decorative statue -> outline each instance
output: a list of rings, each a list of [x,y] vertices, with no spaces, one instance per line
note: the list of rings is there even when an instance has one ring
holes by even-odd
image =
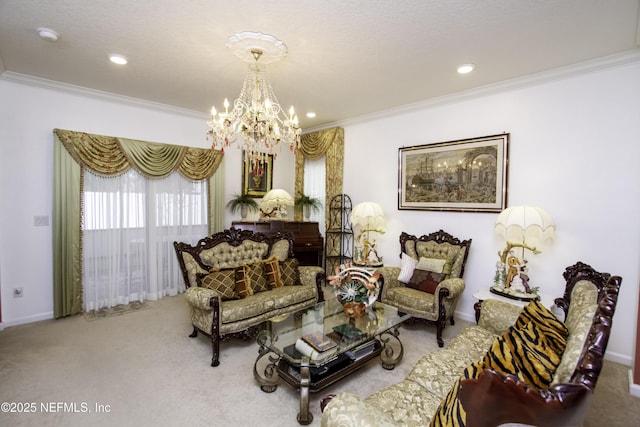
[[[368,253],[366,257],[368,264],[373,265],[380,263],[380,259],[375,247],[376,246],[376,242],[372,242],[370,245]]]
[[[507,288],[511,287],[513,279],[518,275],[521,264],[520,260],[513,254],[513,251],[511,251],[507,259],[507,263],[508,267],[507,276],[505,286]]]
[[[529,284],[529,277],[527,274],[527,260],[518,258],[512,249],[515,247],[519,247],[530,250],[535,254],[539,254],[541,252],[535,248],[524,243],[519,243],[507,242],[505,249],[498,252],[499,260],[496,265],[497,270],[494,279],[494,287],[499,290],[505,289],[509,289],[514,292],[520,292],[526,294],[537,293],[537,288],[531,288]]]

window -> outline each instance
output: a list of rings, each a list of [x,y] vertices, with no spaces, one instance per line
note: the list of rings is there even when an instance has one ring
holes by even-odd
[[[132,169],[124,175],[106,178],[84,171],[84,182],[82,228],[82,263],[84,311],[95,310],[135,301],[154,300],[184,291],[184,284],[173,247],[173,241],[196,241],[207,234],[207,181],[189,181],[176,172],[163,179],[147,179]]]
[[[322,207],[320,210],[311,212],[310,220],[318,222],[320,231],[324,236],[325,224],[326,190],[326,157],[324,156],[317,159],[305,159],[304,170],[304,194],[316,198],[320,200]]]

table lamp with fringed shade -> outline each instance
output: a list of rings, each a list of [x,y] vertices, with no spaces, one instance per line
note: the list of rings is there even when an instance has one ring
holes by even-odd
[[[285,189],[273,189],[267,192],[260,203],[260,206],[263,213],[276,213],[277,218],[286,219],[287,215],[286,206],[294,206],[294,199]]]
[[[358,204],[353,208],[350,219],[352,227],[359,226],[359,232],[356,239],[359,251],[357,251],[354,261],[358,265],[378,266],[382,265],[382,259],[378,256],[374,241],[370,239],[370,233],[373,232],[384,234],[386,230],[386,218],[381,206],[374,202],[363,202]],[[360,242],[366,232],[366,236],[360,244]]]
[[[500,213],[495,223],[494,229],[496,234],[504,239],[506,243],[505,249],[499,253],[500,259],[494,280],[494,288],[501,289],[508,289],[513,287],[513,291],[528,294],[533,293],[528,283],[529,278],[526,272],[525,248],[536,254],[540,254],[539,245],[552,242],[555,237],[555,224],[552,218],[544,209],[534,206],[522,205],[508,208]],[[521,247],[521,259],[518,259],[512,249]]]

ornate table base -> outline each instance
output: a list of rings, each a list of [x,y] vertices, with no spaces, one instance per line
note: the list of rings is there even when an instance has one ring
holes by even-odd
[[[309,410],[309,393],[319,391],[354,372],[379,355],[384,369],[391,370],[400,362],[403,356],[403,347],[399,337],[398,327],[394,327],[377,335],[359,348],[371,348],[371,351],[357,358],[352,359],[342,354],[322,365],[312,368],[317,372],[312,376],[308,358],[303,358],[299,366],[291,364],[283,357],[272,351],[267,344],[268,338],[263,335],[258,340],[260,347],[258,356],[254,365],[254,376],[262,391],[268,393],[276,391],[279,378],[293,387],[300,389],[300,410],[297,416],[298,424],[307,425],[313,421],[313,416]],[[343,358],[341,362],[329,367],[329,364],[339,358]]]

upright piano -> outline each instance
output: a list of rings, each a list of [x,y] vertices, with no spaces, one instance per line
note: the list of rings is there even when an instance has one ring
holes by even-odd
[[[293,249],[294,255],[301,265],[310,266],[323,266],[323,255],[324,247],[322,235],[320,234],[318,222],[307,222],[274,220],[266,221],[233,221],[231,226],[237,229],[259,232],[268,235],[288,231],[294,235],[294,242]]]

